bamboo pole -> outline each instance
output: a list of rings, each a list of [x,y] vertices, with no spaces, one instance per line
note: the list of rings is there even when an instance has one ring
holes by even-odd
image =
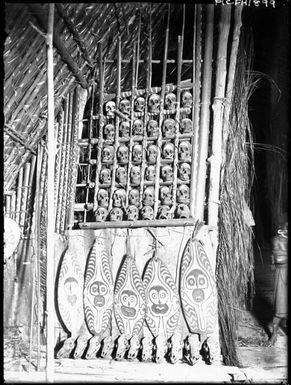
[[[47,337],[46,345],[47,349],[46,360],[46,381],[50,383],[54,381],[54,296],[54,243],[55,213],[54,191],[55,155],[54,119],[54,88],[53,55],[53,39],[54,17],[54,3],[50,3],[49,6],[48,26],[46,39],[47,49],[47,76],[48,98],[48,171],[47,184],[48,198],[47,233],[47,258],[46,281],[47,290],[46,295]]]
[[[162,79],[162,83],[160,101],[159,125],[159,130],[157,142],[157,156],[156,165],[155,186],[155,190],[154,211],[154,218],[156,218],[158,210],[159,195],[160,173],[161,157],[162,137],[161,133],[163,121],[164,111],[165,87],[166,87],[167,65],[168,48],[169,36],[170,12],[170,3],[168,6],[167,23],[165,35],[165,40],[164,53],[163,62]]]
[[[192,146],[192,153],[190,188],[190,214],[193,219],[196,215],[195,209],[196,195],[198,159],[198,155],[199,149],[198,145],[199,141],[199,117],[200,107],[201,85],[201,27],[202,29],[201,20],[202,12],[200,4],[195,4],[194,14],[193,33],[193,54],[192,58],[193,64],[193,81],[192,79],[193,86],[192,90],[193,98],[192,118],[193,130],[193,137],[191,142]]]
[[[214,5],[208,5],[206,7],[206,33],[204,53],[202,87],[200,123],[199,142],[199,150],[197,180],[197,184],[196,189],[197,193],[196,197],[195,210],[196,219],[203,221],[204,217],[205,184],[207,167],[206,163],[208,154],[208,142],[209,134],[210,112],[211,82],[212,84],[212,63],[213,45],[214,11]]]
[[[33,184],[35,172],[36,159],[36,155],[32,155],[31,159],[30,168],[30,173],[29,175],[28,186],[27,203],[26,208],[25,223],[24,232],[28,234],[30,231],[32,217],[33,207],[34,196],[32,194]]]
[[[56,219],[55,230],[57,234],[59,231],[59,222],[60,212],[58,203],[60,199],[61,174],[62,170],[61,166],[62,156],[62,142],[64,127],[64,111],[63,108],[60,112],[58,124],[57,142],[57,146],[58,150],[56,154],[56,163],[55,176],[56,182],[55,180],[56,188],[56,195],[55,199],[56,203]]]
[[[16,220],[17,224],[20,224],[20,215],[21,201],[21,197],[23,178],[23,169],[22,167],[19,171],[18,176],[17,190],[16,207],[15,222]]]
[[[208,204],[208,225],[217,227],[218,219],[220,176],[220,171],[222,159],[222,134],[225,90],[226,86],[227,66],[227,57],[228,39],[230,27],[231,7],[222,7],[219,24],[219,31],[218,50],[215,91],[215,96],[212,103],[213,115],[212,151],[212,153],[209,159],[210,165],[209,191]]]
[[[121,89],[121,63],[122,59],[121,48],[121,38],[119,34],[118,36],[117,49],[117,83],[116,100],[116,104],[117,108],[119,106]],[[113,193],[114,195],[115,187],[116,170],[117,166],[117,159],[115,155],[114,157],[112,173],[112,180],[110,193],[109,200],[109,206],[108,211],[110,211],[112,207]],[[117,149],[119,141],[119,117],[117,114],[115,117],[115,138],[114,145],[115,149]]]
[[[29,181],[29,177],[31,164],[29,162],[25,164],[24,169],[24,174],[22,190],[20,214],[20,227],[22,228],[22,232],[24,233],[25,227],[26,211],[28,194],[29,184],[28,186]]]

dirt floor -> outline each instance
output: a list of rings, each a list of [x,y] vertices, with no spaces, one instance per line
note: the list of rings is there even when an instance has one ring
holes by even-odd
[[[132,362],[130,363],[118,362],[110,360],[98,360],[94,361],[78,360],[78,363],[70,359],[55,362],[55,368],[54,381],[63,383],[84,382],[162,382],[219,383],[269,383],[288,384],[287,330],[283,327],[279,329],[277,340],[273,346],[267,346],[270,334],[270,325],[273,316],[275,268],[268,257],[264,257],[265,264],[257,255],[255,269],[256,292],[252,311],[241,311],[242,315],[238,330],[237,349],[240,364],[239,368],[233,367],[198,364],[193,367],[185,364],[177,365]],[[43,351],[40,366],[41,371],[37,373],[34,367],[28,365],[28,346],[22,343],[19,347],[19,357],[25,354],[26,358],[11,359],[4,357],[5,382],[9,383],[34,382],[42,383],[46,382],[45,371],[45,355]],[[35,362],[35,355],[32,355],[32,362]]]

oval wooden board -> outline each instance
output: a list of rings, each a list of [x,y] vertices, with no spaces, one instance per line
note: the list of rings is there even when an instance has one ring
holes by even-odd
[[[117,325],[120,332],[129,338],[134,335],[138,335],[140,332],[145,319],[146,307],[145,294],[143,284],[134,260],[131,256],[127,255],[124,259],[116,281],[114,293],[114,311]]]
[[[102,240],[96,239],[93,247],[89,255],[86,270],[83,296],[84,300],[84,309],[86,322],[89,329],[92,334],[103,334],[108,326],[110,320],[111,320],[113,305],[113,280],[109,261],[109,257]]]
[[[166,265],[162,262],[160,258],[154,256],[148,263],[145,269],[143,281],[144,285],[148,310],[146,320],[148,326],[154,336],[163,335],[166,339],[173,335],[179,319],[181,309],[178,292],[174,281]]]
[[[81,327],[84,320],[83,303],[83,283],[84,285],[83,271],[77,257],[69,250],[67,250],[62,261],[58,282],[58,286],[57,290],[58,294],[58,309],[63,322],[68,330],[73,335],[77,334]]]

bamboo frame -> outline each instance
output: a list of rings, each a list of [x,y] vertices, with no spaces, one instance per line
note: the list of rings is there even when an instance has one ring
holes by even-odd
[[[48,383],[53,382],[54,372],[54,296],[54,240],[55,218],[55,203],[54,199],[55,195],[53,192],[55,188],[54,182],[55,166],[55,149],[54,126],[54,84],[53,61],[53,39],[54,17],[54,3],[49,4],[49,12],[46,42],[47,46],[47,76],[48,98],[48,168],[47,189],[48,193],[47,238],[47,258],[46,281],[47,290],[46,297],[47,332],[47,339],[46,343],[47,347],[46,362],[46,379]]]
[[[199,147],[199,156],[197,176],[195,211],[195,215],[198,220],[203,221],[204,217],[204,210],[205,188],[206,174],[207,166],[206,164],[208,153],[209,124],[210,120],[210,108],[209,110],[211,93],[212,73],[213,36],[214,12],[214,5],[207,5],[206,8],[207,15],[206,22],[206,39],[204,51],[204,62],[202,82],[201,110],[200,115]]]
[[[218,218],[219,192],[220,182],[220,171],[222,159],[222,130],[223,124],[224,102],[226,83],[227,70],[226,66],[227,60],[227,55],[228,39],[230,27],[231,11],[231,7],[223,7],[221,10],[221,15],[219,25],[219,31],[218,52],[216,78],[215,91],[215,96],[212,103],[213,115],[212,149],[212,153],[209,159],[210,165],[209,191],[208,202],[208,224],[217,228]]]

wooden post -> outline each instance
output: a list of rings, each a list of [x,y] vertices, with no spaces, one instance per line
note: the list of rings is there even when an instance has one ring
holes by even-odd
[[[211,94],[212,72],[213,35],[214,21],[214,5],[207,5],[206,12],[207,10],[206,27],[206,32],[204,56],[203,69],[202,90],[201,107],[199,143],[199,156],[197,178],[197,184],[196,189],[197,193],[196,198],[195,211],[196,219],[203,221],[204,217],[204,210],[205,188],[206,177],[208,149],[209,128],[210,118],[210,100]]]
[[[225,100],[224,99],[225,95],[227,68],[227,52],[229,31],[230,27],[231,7],[222,7],[219,24],[219,32],[218,51],[216,75],[215,95],[212,106],[213,112],[213,123],[212,146],[212,153],[209,159],[210,165],[209,195],[208,200],[208,225],[216,227],[218,220],[218,216],[220,177],[220,170],[222,158],[222,138],[223,116]]]
[[[47,187],[48,195],[47,199],[48,203],[47,210],[47,257],[46,280],[46,333],[46,381],[51,384],[54,380],[54,296],[54,250],[55,210],[54,193],[55,153],[54,116],[54,80],[53,47],[54,8],[54,2],[49,5],[48,30],[46,38],[47,50],[47,77],[48,99],[48,140],[47,144],[48,148],[48,166]]]

